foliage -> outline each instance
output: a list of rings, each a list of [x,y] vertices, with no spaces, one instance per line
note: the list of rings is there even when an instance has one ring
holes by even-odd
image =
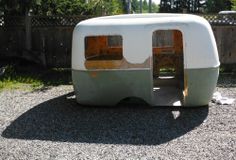
[[[127,11],[127,0],[0,0],[0,14],[5,13],[3,14],[10,15],[25,15],[30,13],[34,15],[95,15],[110,15],[119,14],[123,13]],[[231,10],[231,8],[236,11],[236,0],[161,0],[160,5],[160,10],[158,5],[152,2],[152,12],[168,12],[181,13],[186,10],[189,13],[199,13],[203,12],[212,13],[217,13],[222,10]],[[140,0],[132,0],[131,2],[132,12],[136,13],[140,13]],[[142,5],[142,10],[144,13],[148,12],[148,4],[149,0],[143,0]]]
[[[132,3],[132,11],[135,13],[139,13],[140,11],[140,0],[132,0],[131,5]],[[148,13],[149,11],[149,5],[147,0],[142,0],[142,12],[144,13]],[[154,3],[153,2],[151,6],[152,8],[152,12],[154,13],[159,12],[159,5],[158,5]]]
[[[31,4],[31,10],[32,14],[37,15],[75,15],[75,14],[78,15],[85,13],[87,10],[86,6],[83,2],[82,0],[69,0],[71,1],[65,0],[36,0],[39,2]]]
[[[217,13],[222,10],[230,10],[231,8],[231,4],[230,0],[161,0],[160,7],[160,12],[170,12],[181,13],[185,10],[189,13],[199,13],[203,12],[212,13]]]
[[[142,3],[143,11],[143,12],[148,11],[148,4],[147,0],[143,0],[143,5]]]
[[[160,12],[168,12],[181,13],[185,12],[185,10],[189,13],[199,13],[203,7],[205,3],[205,0],[161,0],[160,5]]]
[[[0,0],[0,13],[1,9],[6,15],[25,15],[29,14],[38,15],[99,15],[97,16],[106,15],[111,15],[125,13],[127,12],[127,0],[10,0],[12,1],[6,0]],[[131,0],[131,9],[133,13],[140,13],[140,0]],[[143,0],[142,5],[142,9],[144,13],[147,13],[149,8],[148,5],[148,0]],[[159,12],[159,5],[152,3],[152,12]]]
[[[82,15],[86,14],[86,15],[90,14],[99,15],[105,15],[118,14],[123,12],[124,8],[123,6],[124,4],[123,0],[88,0],[88,3],[86,3],[86,0],[9,0],[1,0],[0,3],[0,12],[2,7],[3,12],[8,15],[25,15],[31,12],[31,14],[38,15]]]
[[[230,0],[207,0],[206,3],[206,11],[209,13],[218,13],[219,11],[226,10],[231,10],[231,5],[232,5]]]
[[[123,13],[124,9],[123,2],[119,0],[90,0],[88,4],[88,8],[90,12],[90,14],[97,15],[112,15],[119,14]]]
[[[61,69],[44,69],[34,65],[29,65],[26,63],[16,66],[12,65],[8,65],[5,67],[6,69],[3,75],[0,76],[0,91],[5,90],[17,89],[26,90],[30,90],[45,89],[51,86],[55,86],[65,84],[71,84],[71,74],[69,70]]]
[[[232,10],[236,11],[236,0],[231,0],[231,4]]]
[[[2,12],[4,12],[5,15],[24,15],[28,14],[29,11],[31,6],[37,5],[39,4],[41,0],[0,0],[0,8]]]
[[[140,4],[138,0],[132,0],[131,5],[132,10],[136,13],[140,11]]]
[[[152,3],[152,12],[155,13],[159,12],[159,5],[158,5],[154,3]]]

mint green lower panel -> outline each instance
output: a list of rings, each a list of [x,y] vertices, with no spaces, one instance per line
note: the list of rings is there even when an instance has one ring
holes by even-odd
[[[99,71],[80,71],[72,70],[72,78],[76,96],[78,103],[90,105],[116,105],[120,101],[125,98],[130,97],[134,97],[141,98],[150,104],[151,100],[152,87],[151,80],[150,70],[121,70]]]
[[[217,66],[217,68],[197,69],[189,69],[185,70],[185,78],[187,78],[188,94],[185,98],[184,103],[185,106],[200,106],[209,105],[207,104],[211,101],[213,93],[215,89],[217,82],[219,73],[219,69]]]
[[[121,70],[99,71],[80,71],[72,70],[72,78],[77,100],[80,104],[95,105],[114,105],[118,103],[123,99],[129,97],[135,97],[140,98],[144,100],[149,104],[154,105],[156,100],[162,98],[153,96],[153,89],[152,78],[150,74],[150,70]],[[216,86],[219,73],[219,68],[209,68],[205,69],[185,69],[185,77],[187,80],[188,94],[184,99],[183,106],[201,106],[208,105],[211,99]],[[170,104],[167,100],[165,104]],[[163,97],[164,99],[167,97]]]

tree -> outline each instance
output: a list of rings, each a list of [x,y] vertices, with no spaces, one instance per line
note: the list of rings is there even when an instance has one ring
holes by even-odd
[[[161,0],[160,3],[160,12],[171,12],[172,11],[171,8],[171,4],[172,0]]]
[[[236,0],[231,0],[231,4],[232,10],[236,11]]]
[[[205,0],[161,0],[160,7],[160,12],[166,12],[183,13],[185,11],[187,11],[189,13],[198,13],[200,12],[202,7],[204,6]]]
[[[140,11],[140,0],[132,0],[131,3],[131,11],[134,13],[139,13]],[[147,0],[142,0],[142,11],[145,13],[147,13],[149,8],[149,5]],[[159,5],[158,5],[154,3],[153,2],[151,6],[152,8],[152,12],[158,12],[159,10]]]
[[[90,14],[97,15],[110,15],[119,14],[123,13],[125,7],[124,5],[124,1],[116,0],[90,0],[88,8],[89,8]]]
[[[25,15],[29,13],[30,12],[35,15],[82,15],[86,14],[103,15],[107,15],[123,13],[124,8],[123,4],[125,0],[89,0],[87,4],[85,0],[0,0],[0,12],[2,8],[2,11],[7,15]]]
[[[134,13],[138,13],[140,10],[139,1],[137,0],[132,0],[131,5],[132,10]]]
[[[143,12],[148,12],[148,5],[147,0],[143,0],[143,6],[142,4],[143,8]]]
[[[231,10],[231,6],[232,4],[230,0],[207,0],[206,3],[206,9],[208,13],[218,13],[219,11],[226,10]]]
[[[0,4],[3,12],[5,13],[3,14],[14,15],[24,15],[28,13],[31,2],[30,0],[1,0]]]
[[[152,12],[155,13],[159,12],[159,5],[158,5],[154,3],[152,3]]]

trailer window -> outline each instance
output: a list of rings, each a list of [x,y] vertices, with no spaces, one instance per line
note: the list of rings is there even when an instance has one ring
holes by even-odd
[[[183,76],[183,39],[181,31],[177,30],[158,30],[153,32],[152,40],[153,44],[152,48],[153,52],[153,75],[154,79],[157,79],[164,76],[169,77],[174,77],[176,78],[181,77],[181,79],[183,79],[182,74]]]
[[[122,37],[118,35],[111,35],[107,36],[91,36],[85,37],[85,56],[86,60],[90,61],[91,60],[121,60],[123,57],[123,46]]]
[[[153,34],[153,47],[163,48],[164,47],[172,47],[173,45],[173,32],[175,31],[171,30],[157,30],[159,31],[155,31]]]

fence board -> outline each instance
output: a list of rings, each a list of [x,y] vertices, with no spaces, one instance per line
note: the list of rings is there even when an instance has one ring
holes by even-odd
[[[22,57],[50,67],[70,67],[71,57],[71,51],[72,33],[75,25],[82,20],[92,17],[93,16],[60,16],[52,17],[35,16],[27,17],[29,22],[23,17],[8,17],[0,16],[0,58],[5,56],[9,57],[13,56]],[[236,63],[236,15],[200,15],[207,19],[211,24],[215,35],[221,63],[226,64]],[[31,33],[26,34],[27,31]],[[27,28],[26,26],[30,27],[32,28]]]

